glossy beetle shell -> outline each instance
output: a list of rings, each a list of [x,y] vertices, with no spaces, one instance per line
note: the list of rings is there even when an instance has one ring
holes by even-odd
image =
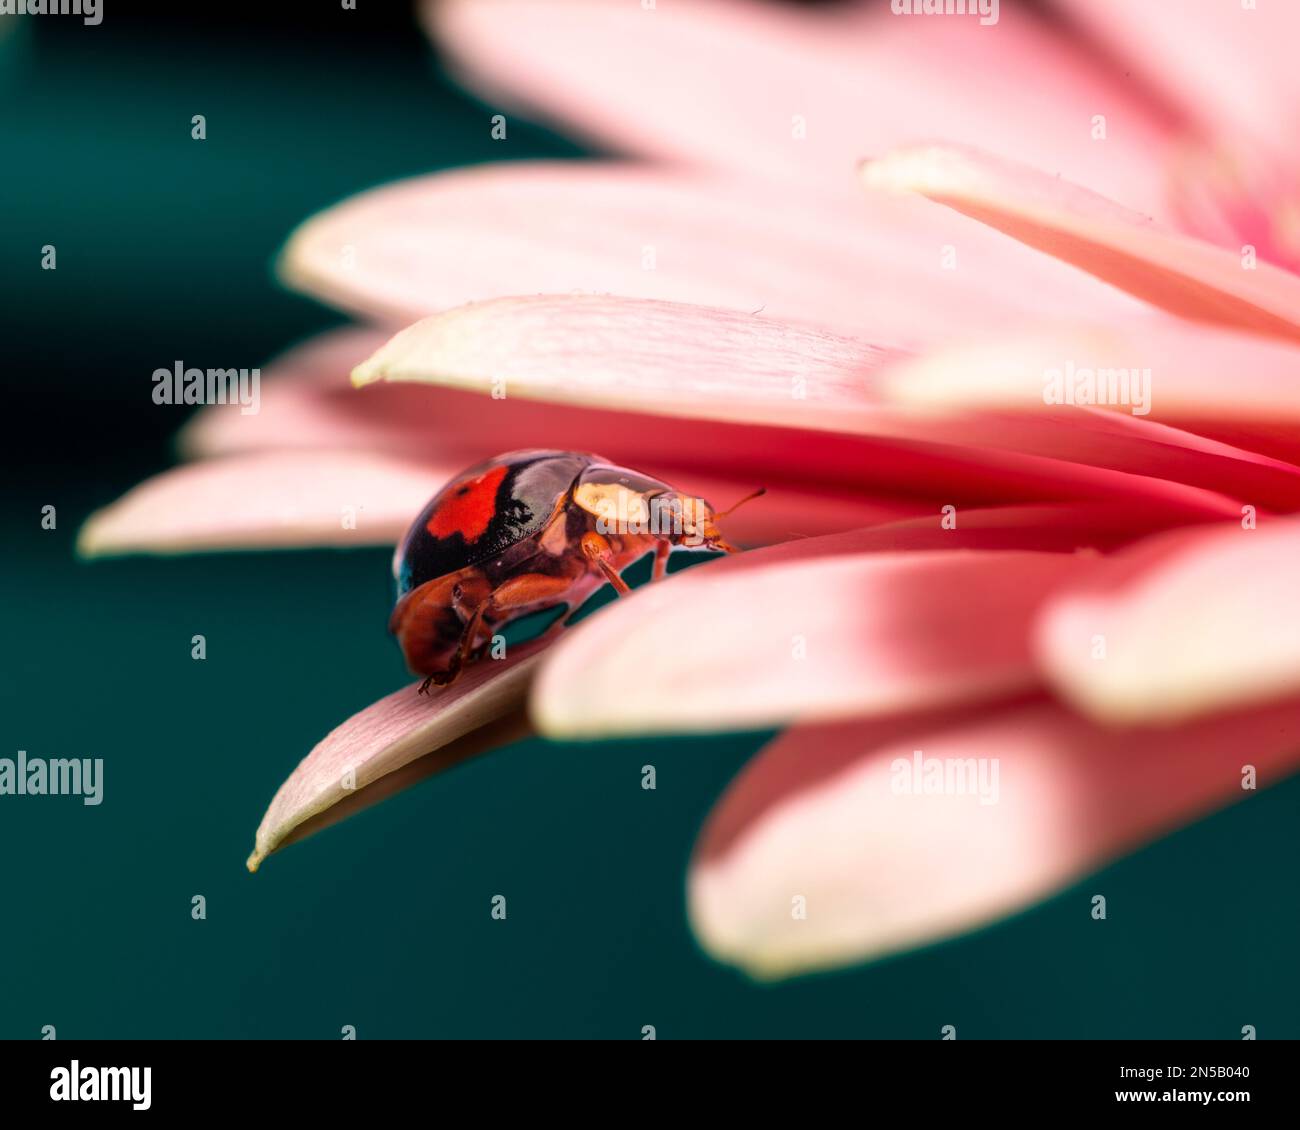
[[[634,522],[609,523],[610,512],[646,514],[653,500],[678,501],[684,497],[661,481],[587,453],[538,449],[512,452],[473,466],[444,486],[418,514],[393,558],[398,600],[389,623],[411,670],[427,676],[424,687],[452,682],[466,663],[481,655],[498,627],[531,613],[566,604],[571,612],[606,581],[622,594],[628,591],[619,571],[647,552],[656,552],[654,579],[660,579],[671,546],[685,544],[731,550],[712,526],[712,509],[700,499],[694,511],[704,516],[687,527],[693,540],[684,541],[681,531],[643,530]]]
[[[584,468],[602,461],[593,454],[544,450],[526,450],[511,453],[473,466],[441,489],[417,516],[397,549],[393,567],[399,598],[423,583],[484,561],[539,532]]]

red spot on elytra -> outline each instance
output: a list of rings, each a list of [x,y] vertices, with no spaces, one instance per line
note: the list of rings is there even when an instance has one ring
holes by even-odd
[[[455,486],[427,522],[427,529],[433,537],[444,538],[458,533],[468,542],[473,543],[486,532],[496,512],[496,497],[499,487],[507,472],[507,466],[500,465]]]

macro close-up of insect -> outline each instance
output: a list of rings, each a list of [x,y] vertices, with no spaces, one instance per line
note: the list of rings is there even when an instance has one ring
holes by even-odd
[[[141,1110],[282,1095],[295,1117],[349,1118],[338,1093],[409,1100],[433,1078],[404,1040],[872,1040],[867,1079],[913,1096],[913,1115],[967,1117],[997,1074],[993,1108],[1252,1103],[1289,1081],[1267,1058],[1300,1032],[1300,892],[1293,852],[1300,808],[1300,0],[281,0],[274,5],[142,4],[135,0],[0,0],[0,154],[5,162],[0,281],[12,453],[0,640],[0,851],[8,850],[0,948],[0,1038],[51,1047],[0,1059],[0,1089],[51,1103],[134,1100]],[[225,1041],[344,1041],[340,1049],[255,1057],[215,1049]]]
[[[529,450],[504,454],[464,472],[438,492],[418,516],[399,545],[393,562],[399,597],[389,624],[413,673],[427,676],[423,688],[452,683],[466,663],[480,654],[500,625],[563,604],[573,613],[605,581],[622,595],[630,591],[620,572],[648,552],[654,554],[653,580],[661,579],[673,546],[735,552],[715,525],[718,517],[706,501],[681,494],[669,485],[587,453]]]

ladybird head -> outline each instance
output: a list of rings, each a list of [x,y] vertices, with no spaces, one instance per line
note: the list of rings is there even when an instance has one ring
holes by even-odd
[[[729,553],[740,552],[736,547],[727,542],[718,526],[718,521],[735,510],[741,505],[766,493],[766,488],[760,488],[719,513],[703,499],[697,499],[678,493],[674,495],[674,510],[681,512],[681,535],[670,539],[676,544],[697,548],[713,549]]]

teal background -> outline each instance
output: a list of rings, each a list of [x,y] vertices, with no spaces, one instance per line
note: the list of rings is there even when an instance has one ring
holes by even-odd
[[[149,373],[173,357],[262,359],[340,319],[274,283],[269,261],[295,222],[344,195],[397,176],[489,158],[579,154],[569,142],[513,120],[507,146],[488,139],[488,111],[448,83],[406,12],[363,3],[357,13],[328,5],[276,27],[248,13],[204,12],[201,22],[138,20],[110,2],[101,28],[31,19],[0,43],[4,377],[8,411],[2,601],[3,755],[103,757],[105,803],[92,809],[73,798],[0,798],[0,1037],[130,1037],[339,1037],[343,1024],[375,1037],[639,1037],[643,1023],[670,1037],[868,1036],[934,1039],[947,1023],[962,1037],[1236,1037],[1250,1023],[1265,1037],[1300,1036],[1300,919],[1294,882],[1300,782],[1295,779],[1150,847],[1023,915],[974,936],[856,970],[764,986],[713,963],[696,948],[685,923],[682,882],[694,834],[716,797],[767,735],[566,745],[528,741],[465,764],[271,859],[255,878],[243,871],[253,832],[275,788],[319,736],[407,678],[384,627],[390,602],[387,551],[283,553],[77,563],[72,542],[85,515],[173,460],[170,444],[187,411],[153,406]],[[58,245],[58,271],[38,270],[41,243]],[[1091,894],[1107,894],[1110,919],[1090,921]],[[190,141],[191,114],[207,114],[208,141]],[[490,920],[489,898],[508,895],[508,922]],[[207,634],[207,662],[190,660],[190,636]],[[40,506],[58,506],[58,530],[40,530]],[[645,762],[657,765],[658,791],[638,787]],[[207,921],[190,918],[192,895],[206,896]]]

